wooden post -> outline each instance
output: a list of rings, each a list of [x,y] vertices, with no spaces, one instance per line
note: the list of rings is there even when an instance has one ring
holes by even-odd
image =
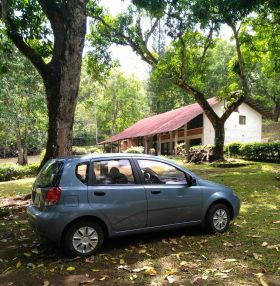
[[[178,128],[175,132],[175,136],[174,149],[174,155],[177,155],[177,151],[178,139]]]
[[[120,140],[118,140],[118,153],[120,153]]]
[[[187,134],[187,124],[185,124],[184,129],[184,136],[185,148],[186,152],[188,149]]]
[[[169,132],[170,136],[169,148],[170,150],[170,155],[172,155],[172,150],[173,140],[172,131]]]
[[[158,138],[157,143],[157,155],[160,156],[161,154],[161,134],[157,134],[157,140]]]
[[[147,154],[148,154],[148,147],[147,136],[144,136],[144,153]]]

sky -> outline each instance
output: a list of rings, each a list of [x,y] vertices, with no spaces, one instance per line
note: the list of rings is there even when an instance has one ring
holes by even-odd
[[[135,54],[130,47],[119,46],[113,45],[111,49],[113,59],[118,60],[120,64],[123,71],[129,75],[134,74],[140,79],[143,80],[148,79],[149,75],[148,76],[149,70],[149,65],[143,61],[142,61],[140,57]],[[104,7],[108,8],[111,14],[116,15],[121,12],[125,10],[129,2],[130,1],[110,0],[101,0],[100,2]]]

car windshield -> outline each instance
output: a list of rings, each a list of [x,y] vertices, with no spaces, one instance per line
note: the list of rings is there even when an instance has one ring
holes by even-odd
[[[63,167],[64,161],[62,160],[49,160],[44,166],[40,172],[36,180],[36,186],[40,188],[50,187],[54,187],[58,185],[59,183],[60,175]]]

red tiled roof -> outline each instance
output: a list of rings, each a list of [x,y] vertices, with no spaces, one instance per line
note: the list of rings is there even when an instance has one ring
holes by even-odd
[[[115,135],[104,141],[98,144],[102,144],[114,142],[120,140],[131,138],[139,137],[172,131],[177,129],[181,127],[190,121],[203,112],[201,108],[198,103],[193,104],[176,109],[163,113],[146,118],[143,119],[137,122],[120,133]],[[212,106],[217,103],[217,98],[212,98],[208,99],[208,103]]]

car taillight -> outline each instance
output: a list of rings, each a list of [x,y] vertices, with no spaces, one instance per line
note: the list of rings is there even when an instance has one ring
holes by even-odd
[[[61,189],[58,187],[52,187],[50,188],[49,188],[47,193],[45,199],[46,206],[50,206],[58,203],[60,198],[61,193]]]

